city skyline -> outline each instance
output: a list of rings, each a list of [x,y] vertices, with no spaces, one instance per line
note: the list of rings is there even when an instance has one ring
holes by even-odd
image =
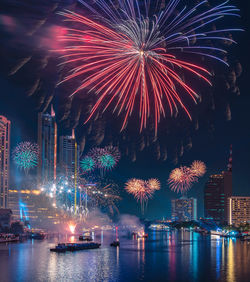
[[[63,135],[59,136],[57,140],[56,147],[58,147],[57,152],[58,156],[60,156],[62,153],[61,149],[63,148],[63,140],[71,139],[74,140],[74,133],[73,130],[71,135]],[[228,171],[232,174],[233,169],[232,166],[232,156],[233,152],[232,149],[232,145],[230,145],[230,152],[229,161],[224,166],[224,172],[222,169],[222,174]],[[166,212],[159,215],[154,216],[154,218],[161,217],[166,217],[171,218],[172,211],[171,213],[171,211],[166,213]],[[60,170],[61,164],[60,158],[61,157],[57,157],[57,172],[61,171]],[[172,198],[169,198],[165,200],[171,203],[172,199],[178,198],[182,197],[177,194],[172,196]],[[202,214],[203,204],[201,209],[200,207],[200,211],[198,211],[198,217],[202,217],[206,215],[206,213]],[[207,173],[206,174],[206,178],[213,177],[214,176]],[[50,118],[50,115],[45,113],[43,117]],[[195,193],[192,192],[190,196],[191,197],[195,197]],[[232,195],[234,196],[238,196],[237,191]],[[243,196],[248,196],[247,192],[246,194],[242,195]],[[205,186],[200,189],[205,190]],[[38,114],[38,120],[40,115],[41,118],[41,114]],[[52,171],[54,171],[54,167],[53,165]],[[137,210],[134,214],[138,214]],[[169,188],[166,184],[166,188],[169,189]],[[64,153],[65,154],[66,153],[66,149]],[[55,147],[53,144],[53,148]],[[207,169],[210,170],[210,169],[211,168]],[[198,186],[198,184],[195,185]],[[227,218],[227,216],[224,217]],[[202,192],[204,191],[199,191]]]
[[[25,281],[150,282],[248,282],[250,275],[249,261],[250,235],[250,132],[249,114],[250,104],[249,85],[250,63],[250,6],[248,0],[0,0],[0,86],[0,282]]]

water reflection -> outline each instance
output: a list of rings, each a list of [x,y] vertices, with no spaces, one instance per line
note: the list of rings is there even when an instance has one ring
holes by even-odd
[[[233,239],[228,239],[229,243],[228,241],[228,246],[227,263],[228,274],[227,277],[227,281],[233,282],[235,281],[234,264],[235,263],[234,256],[234,252]]]
[[[50,253],[49,249],[59,240],[43,241],[29,241],[18,244],[0,245],[0,264],[1,282],[10,281],[121,281],[215,281],[248,281],[250,272],[249,262],[250,258],[250,244],[232,239],[212,238],[193,232],[179,231],[169,231],[165,232],[155,232],[149,233],[149,239],[135,239],[119,237],[121,245],[117,248],[113,248],[108,245],[117,237],[115,232],[108,235],[104,233],[96,234],[95,239],[103,242],[101,249],[62,254]],[[70,236],[67,240],[71,240]]]

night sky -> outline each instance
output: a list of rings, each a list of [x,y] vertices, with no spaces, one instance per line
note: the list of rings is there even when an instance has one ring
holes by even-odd
[[[238,44],[232,50],[234,54],[242,64],[243,72],[237,83],[240,89],[241,95],[234,99],[232,107],[232,120],[227,122],[218,118],[213,136],[202,128],[193,135],[193,146],[191,150],[186,151],[178,164],[190,165],[193,160],[203,160],[207,165],[207,172],[203,178],[188,192],[188,196],[198,197],[198,216],[203,216],[203,195],[204,185],[211,173],[218,173],[226,169],[229,156],[229,148],[231,143],[233,146],[233,194],[250,196],[250,125],[249,121],[250,97],[249,93],[250,67],[250,58],[249,54],[250,46],[250,33],[249,31],[250,23],[246,16],[249,11],[249,4],[247,0],[233,1],[241,10],[241,27],[246,31],[236,36]],[[151,153],[144,151],[138,155],[137,161],[133,163],[124,157],[110,176],[120,183],[121,195],[124,199],[120,204],[120,213],[126,213],[139,214],[139,206],[133,198],[125,194],[123,185],[126,180],[132,177],[136,177],[146,179],[154,177],[158,178],[161,182],[162,186],[161,190],[156,192],[153,199],[149,201],[148,207],[145,217],[150,218],[170,217],[170,207],[171,199],[178,196],[169,190],[166,181],[171,170],[175,167],[170,160],[163,162],[154,160]],[[0,104],[0,114],[5,116],[12,121],[11,143],[12,147],[18,142],[24,140],[31,140],[36,141],[37,131],[37,111],[30,102],[29,98],[25,97],[23,89],[15,84],[3,73],[0,74],[1,97]]]

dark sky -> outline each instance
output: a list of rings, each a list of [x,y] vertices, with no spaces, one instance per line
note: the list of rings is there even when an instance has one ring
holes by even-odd
[[[233,195],[250,195],[250,118],[249,120],[250,106],[249,84],[250,76],[250,58],[249,54],[250,46],[250,34],[249,30],[250,24],[249,17],[250,11],[246,0],[239,1],[233,1],[241,10],[242,17],[241,22],[242,26],[246,31],[237,37],[238,45],[234,47],[233,51],[237,56],[243,67],[243,72],[241,76],[238,80],[238,84],[240,88],[241,95],[235,99],[232,108],[232,120],[228,122],[217,120],[215,131],[212,138],[204,128],[197,131],[193,137],[193,145],[192,149],[184,154],[179,164],[188,165],[195,159],[204,161],[207,165],[208,170],[206,174],[198,183],[194,185],[188,196],[198,197],[198,215],[203,216],[203,194],[204,184],[207,180],[210,174],[219,172],[225,169],[228,161],[230,144],[233,144]],[[160,179],[162,186],[161,191],[156,192],[153,199],[149,201],[147,211],[145,216],[150,218],[165,217],[170,217],[170,199],[178,196],[170,191],[166,183],[169,173],[175,166],[170,161],[164,162],[158,162],[152,158],[150,152],[145,152],[140,154],[137,161],[133,163],[124,158],[120,162],[118,166],[111,175],[121,184],[129,178],[134,177],[142,178],[146,179],[155,177]],[[36,140],[36,135],[37,113],[30,102],[25,96],[22,88],[15,85],[3,74],[0,77],[1,94],[0,95],[0,114],[4,115],[12,121],[12,147],[18,142],[24,140]],[[139,214],[139,206],[134,199],[123,192],[123,185],[121,185],[121,194],[124,198],[120,205],[120,212],[125,213]]]

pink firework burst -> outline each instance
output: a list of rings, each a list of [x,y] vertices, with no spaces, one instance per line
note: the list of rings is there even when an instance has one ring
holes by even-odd
[[[154,191],[159,190],[160,190],[161,185],[159,180],[155,178],[151,178],[153,179],[149,179],[147,182],[148,187],[152,190]]]
[[[136,200],[140,202],[141,206],[141,210],[142,214],[144,214],[145,208],[145,206],[150,198],[152,198],[154,191],[154,190],[149,188],[147,184],[148,183],[143,180],[134,178],[129,180],[128,181],[125,185],[125,189],[128,193],[133,195]]]
[[[181,166],[180,168],[176,168],[170,173],[168,181],[170,187],[172,191],[174,191],[178,193],[184,193],[189,190],[194,182],[197,182],[197,177],[195,176],[190,168],[185,166]]]
[[[195,176],[196,175],[198,177],[202,177],[206,172],[206,166],[204,162],[197,160],[195,162],[194,160],[191,166],[191,170]]]

